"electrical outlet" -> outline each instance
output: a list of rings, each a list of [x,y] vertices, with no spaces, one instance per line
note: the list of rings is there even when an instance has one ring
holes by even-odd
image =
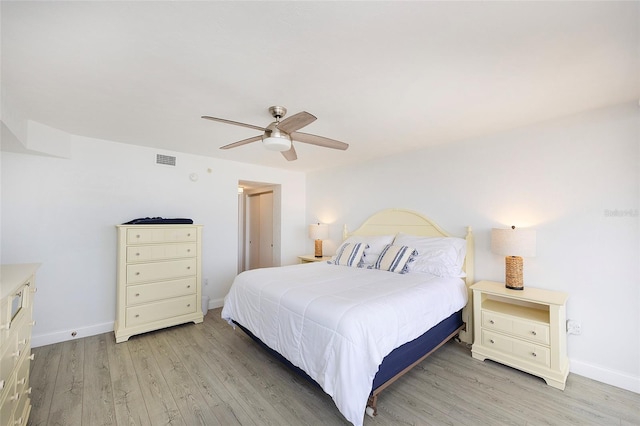
[[[573,320],[567,320],[567,332],[568,334],[577,335],[581,335],[582,331],[582,326],[580,322]]]

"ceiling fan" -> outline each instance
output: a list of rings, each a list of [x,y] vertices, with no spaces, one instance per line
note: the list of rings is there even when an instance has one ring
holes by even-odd
[[[306,111],[300,112],[280,121],[286,115],[287,109],[281,106],[271,106],[268,111],[276,120],[270,124],[265,128],[258,126],[210,116],[202,116],[201,118],[249,128],[261,131],[263,134],[236,142],[220,147],[220,149],[228,149],[237,147],[254,142],[262,140],[263,145],[268,149],[281,152],[287,161],[292,161],[297,159],[297,155],[293,145],[293,141],[305,143],[334,149],[345,150],[350,146],[346,143],[324,137],[306,133],[298,132],[298,130],[308,125],[317,119],[316,117]]]

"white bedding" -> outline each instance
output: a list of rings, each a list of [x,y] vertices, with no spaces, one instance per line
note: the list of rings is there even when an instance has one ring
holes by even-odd
[[[368,397],[372,389],[373,380],[384,357],[397,347],[416,338],[467,304],[467,289],[461,278],[442,278],[422,273],[397,274],[391,272],[317,263],[259,269],[243,272],[237,276],[224,302],[222,318],[228,321],[235,320],[314,379],[333,399],[337,407],[347,420],[358,426],[362,424]]]

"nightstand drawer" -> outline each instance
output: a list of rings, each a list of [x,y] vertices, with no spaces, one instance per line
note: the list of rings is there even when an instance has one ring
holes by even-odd
[[[486,331],[482,330],[482,345],[486,347],[491,348],[498,351],[506,353],[512,353],[513,349],[513,340],[505,336],[499,334]]]
[[[513,355],[526,360],[530,362],[549,367],[550,363],[550,352],[548,348],[530,343],[504,335],[483,330],[482,333],[482,345],[505,354]]]
[[[521,337],[532,341],[538,343],[549,345],[549,326],[547,326],[531,322],[525,321],[513,320],[513,335]]]
[[[548,325],[544,325],[536,322],[519,319],[510,316],[498,314],[494,312],[482,310],[482,326],[487,329],[499,331],[530,340],[537,343],[549,345],[549,329]]]
[[[548,367],[550,366],[550,350],[545,347],[521,341],[513,341],[513,354],[521,358],[534,363]]]
[[[512,318],[500,315],[493,312],[482,310],[482,326],[489,329],[494,330],[511,333],[513,328],[513,323]]]

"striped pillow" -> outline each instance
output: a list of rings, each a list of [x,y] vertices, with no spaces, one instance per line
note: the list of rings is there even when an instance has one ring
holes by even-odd
[[[376,269],[399,273],[403,273],[408,272],[404,269],[407,264],[417,253],[415,250],[407,246],[399,246],[390,244],[385,246],[377,260],[371,269]]]
[[[333,259],[328,262],[336,265],[351,266],[359,266],[363,256],[365,248],[369,246],[363,243],[343,243],[338,249]]]

